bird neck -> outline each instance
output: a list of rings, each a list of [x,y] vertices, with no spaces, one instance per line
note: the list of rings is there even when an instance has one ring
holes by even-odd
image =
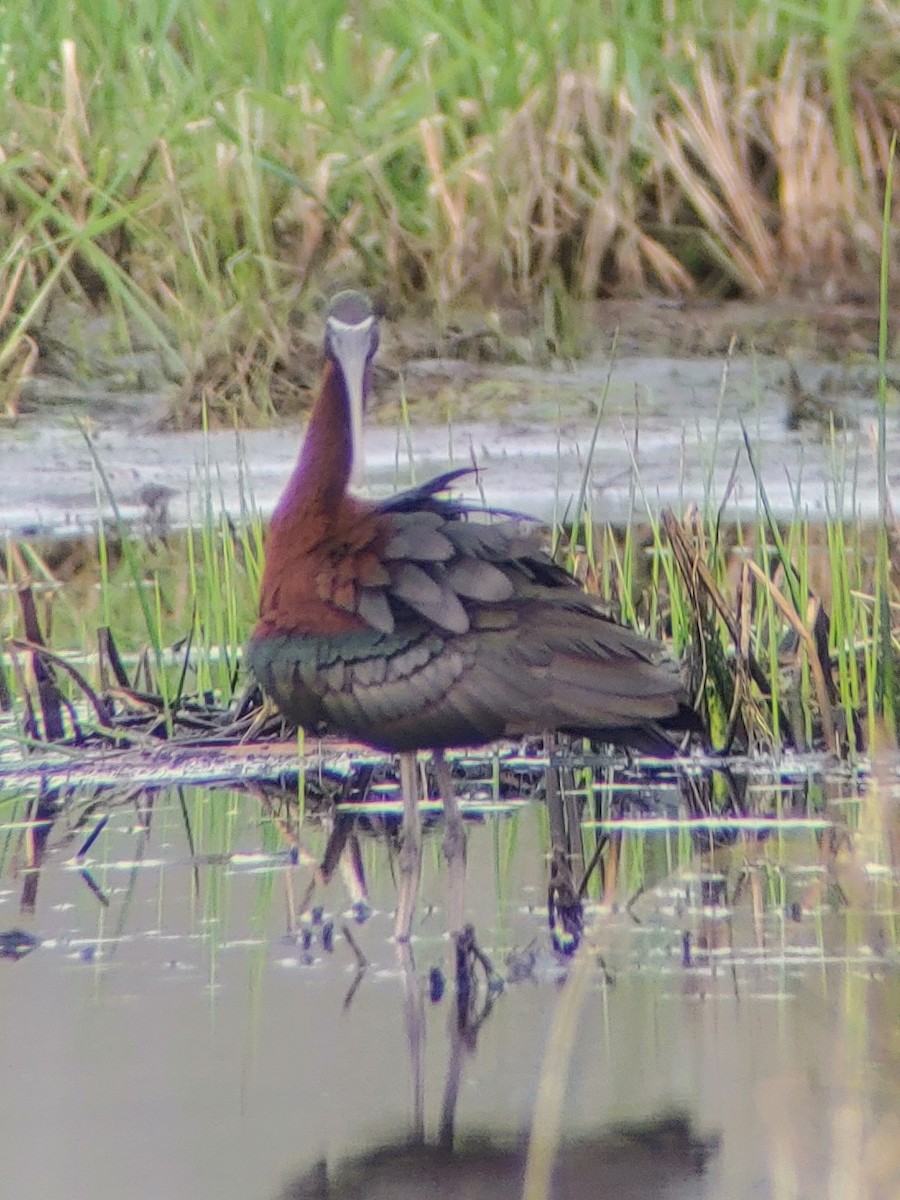
[[[346,493],[353,467],[354,449],[349,400],[341,371],[334,362],[328,360],[317,400],[312,412],[299,459],[275,512],[276,517],[284,519],[311,509],[324,512],[332,511]]]

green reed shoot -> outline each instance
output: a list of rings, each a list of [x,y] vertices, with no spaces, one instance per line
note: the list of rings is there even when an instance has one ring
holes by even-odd
[[[159,638],[160,623],[155,620],[140,569],[134,544],[119,510],[118,505],[101,460],[89,435],[80,422],[76,423],[86,443],[95,469],[102,485],[104,493],[113,511],[117,531],[122,544],[123,556],[127,564],[138,598],[147,635],[154,654],[158,674],[162,676],[163,666],[162,642]]]
[[[875,688],[876,712],[884,721],[894,741],[900,736],[900,669],[898,665],[898,651],[893,642],[891,614],[891,569],[890,565],[889,524],[893,519],[890,507],[887,471],[887,378],[890,254],[892,219],[893,172],[897,146],[896,130],[891,139],[882,213],[878,356],[879,371],[878,388],[878,427],[877,460],[879,522],[875,579],[876,684]]]

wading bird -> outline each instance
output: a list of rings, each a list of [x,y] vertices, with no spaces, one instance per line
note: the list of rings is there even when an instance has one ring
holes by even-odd
[[[401,756],[404,824],[396,935],[408,939],[421,869],[416,750],[432,750],[446,815],[445,852],[451,867],[450,929],[461,930],[464,834],[442,749],[559,730],[625,746],[671,748],[663,732],[692,729],[697,721],[674,665],[663,661],[659,645],[614,622],[576,580],[545,553],[525,524],[445,495],[451,485],[470,470],[453,471],[380,503],[363,500],[347,491],[362,464],[362,428],[378,334],[377,318],[365,295],[344,291],[333,300],[326,319],[324,373],[298,462],[272,517],[267,535],[258,620],[246,653],[250,670],[283,714],[312,732],[339,732]]]

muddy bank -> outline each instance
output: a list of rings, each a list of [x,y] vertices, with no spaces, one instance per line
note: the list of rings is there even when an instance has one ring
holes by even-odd
[[[676,306],[650,302],[604,302],[580,307],[565,345],[531,313],[460,313],[441,327],[416,317],[385,321],[367,447],[367,483],[375,497],[454,465],[477,461],[487,501],[551,520],[569,511],[579,492],[596,425],[588,494],[595,517],[621,523],[664,505],[719,504],[727,491],[732,515],[755,513],[757,490],[743,445],[743,425],[752,439],[769,496],[780,514],[841,512],[875,514],[874,424],[877,371],[873,358],[878,314],[872,309],[797,304]],[[321,331],[314,318],[287,332],[283,360],[272,377],[272,397],[282,414],[280,428],[175,432],[194,413],[199,388],[139,343],[129,355],[110,351],[114,333],[106,319],[66,310],[46,323],[34,376],[21,385],[16,419],[0,426],[0,533],[16,536],[76,533],[94,528],[113,513],[76,418],[87,428],[125,521],[180,526],[199,521],[209,504],[237,518],[249,508],[269,513],[293,462],[321,359]],[[892,403],[887,462],[898,461],[898,405]],[[71,344],[91,347],[73,357]],[[401,398],[410,416],[401,420]]]
[[[755,514],[757,490],[743,444],[742,426],[748,431],[774,508],[784,516],[798,510],[813,517],[839,512],[871,517],[876,510],[874,373],[870,367],[841,371],[818,362],[801,365],[793,382],[783,359],[739,357],[726,366],[711,358],[620,357],[611,368],[605,355],[597,354],[571,369],[472,364],[428,358],[408,363],[404,380],[408,395],[432,394],[430,406],[412,404],[410,424],[402,424],[396,405],[384,398],[373,418],[367,441],[367,486],[376,497],[454,465],[478,462],[486,499],[493,505],[527,511],[549,522],[572,509],[600,414],[589,480],[590,503],[596,519],[623,522],[665,505],[720,504],[727,491],[732,515]],[[137,526],[165,515],[172,528],[199,521],[209,506],[237,518],[250,509],[269,513],[297,454],[302,420],[273,429],[235,432],[161,432],[151,427],[165,403],[160,394],[126,395],[116,410],[81,408],[123,518]],[[75,425],[43,409],[0,433],[0,534],[16,536],[80,533],[113,515],[85,440]],[[889,420],[888,463],[900,464],[900,424],[894,409]],[[900,466],[890,470],[891,487],[900,485]],[[843,428],[830,428],[831,412]]]

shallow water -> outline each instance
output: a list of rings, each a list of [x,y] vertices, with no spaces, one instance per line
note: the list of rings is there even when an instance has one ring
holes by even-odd
[[[2,961],[0,1128],[4,1129],[3,1194],[122,1200],[147,1196],[274,1197],[324,1159],[337,1180],[346,1157],[422,1135],[432,1145],[452,1123],[459,1144],[476,1133],[504,1146],[530,1126],[547,1044],[572,972],[586,984],[564,1087],[563,1126],[567,1137],[591,1137],[610,1123],[683,1111],[701,1136],[722,1139],[704,1175],[661,1194],[712,1197],[895,1197],[900,1187],[897,1013],[900,1009],[897,892],[897,768],[889,765],[861,800],[852,779],[828,777],[814,764],[782,787],[757,774],[744,794],[758,824],[713,832],[675,822],[680,790],[674,782],[602,790],[588,816],[623,813],[634,820],[611,828],[619,852],[589,901],[583,966],[553,952],[547,926],[547,832],[544,806],[534,801],[470,813],[466,904],[481,944],[507,982],[488,1010],[483,986],[464,1036],[459,1035],[443,916],[445,879],[437,835],[428,837],[411,970],[391,938],[396,845],[377,830],[390,818],[356,816],[348,851],[330,882],[315,891],[322,919],[294,918],[328,841],[331,818],[299,818],[285,793],[191,788],[73,793],[56,819],[37,829],[22,826],[28,800],[7,790],[3,811],[0,929],[22,928],[39,942],[20,958]],[[416,1195],[369,1169],[371,1190],[339,1195]],[[446,1196],[474,1195],[456,1176],[441,1176],[430,1190]],[[436,1004],[427,998],[431,968],[444,971],[448,988]],[[660,801],[652,831],[637,824],[653,797]],[[74,857],[106,813],[108,821],[80,862]],[[344,924],[369,963],[360,977]],[[588,852],[599,827],[592,818],[583,825]],[[362,916],[361,877],[371,915]]]

